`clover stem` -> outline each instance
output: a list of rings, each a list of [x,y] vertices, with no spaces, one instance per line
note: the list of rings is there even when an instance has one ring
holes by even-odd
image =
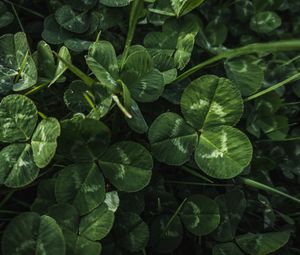
[[[38,12],[25,7],[21,5],[16,3],[12,3],[11,1],[7,0],[2,0],[7,3],[15,6],[26,11],[31,14],[35,15],[36,16],[44,19],[45,17],[45,16]]]
[[[15,79],[15,82],[18,82],[19,78],[20,78],[21,74],[23,71],[26,65],[27,60],[29,55],[29,50],[27,50],[25,55],[23,59],[19,70],[18,69],[18,73]]]
[[[214,183],[206,183],[196,182],[182,181],[168,180],[164,182],[168,183],[179,184],[188,185],[205,186],[223,187],[230,187],[235,186],[234,184],[230,184]]]
[[[45,83],[41,84],[31,89],[24,94],[25,95],[27,96],[33,94],[37,92],[46,86],[48,83]]]
[[[90,92],[87,91],[83,93],[83,95],[88,104],[90,105],[93,110],[96,110],[96,107],[91,97],[92,96]]]
[[[131,119],[132,117],[132,116],[127,110],[121,103],[117,95],[112,95],[112,98],[113,100],[119,108],[127,118]]]
[[[178,207],[174,213],[171,217],[169,221],[167,223],[163,231],[162,232],[161,236],[163,236],[169,228],[177,215],[178,215],[181,210],[187,199],[188,198],[185,198]]]
[[[3,207],[4,204],[10,199],[13,194],[14,194],[15,190],[11,190],[13,191],[8,192],[5,197],[1,200],[0,204],[0,208]]]
[[[8,210],[0,210],[0,214],[19,214],[19,212]]]
[[[214,183],[213,181],[206,177],[202,175],[198,172],[197,172],[194,170],[188,167],[184,166],[181,166],[183,167],[179,167],[186,172],[187,172],[209,183]]]
[[[92,87],[94,85],[95,81],[86,74],[83,72],[78,68],[72,64],[68,61],[66,60],[54,51],[53,50],[53,54],[67,66],[69,70],[81,79],[87,86]]]
[[[256,189],[262,190],[275,194],[279,195],[291,200],[300,204],[300,199],[297,198],[279,190],[271,187],[262,183],[256,181],[248,178],[242,177],[240,177],[240,181],[245,185]]]
[[[25,33],[25,31],[20,19],[18,14],[15,8],[14,3],[10,2],[10,4],[14,13],[15,16],[20,27],[20,29],[23,30],[21,31]]]
[[[42,119],[46,119],[47,117],[45,114],[39,111],[38,110],[38,114]]]
[[[293,81],[300,79],[300,73],[296,73],[296,74],[274,85],[261,91],[250,96],[244,99],[245,102],[252,100],[268,93],[280,87],[285,85],[290,82]]]
[[[139,17],[140,17],[141,10],[143,6],[143,0],[137,0],[133,1],[130,14],[129,23],[129,27],[125,44],[122,56],[121,62],[121,66],[122,68],[124,64],[127,57],[129,48],[133,39],[134,34],[136,27],[137,22]]]
[[[223,59],[226,59],[244,55],[255,53],[270,53],[284,51],[300,50],[300,40],[286,40],[284,41],[271,42],[263,43],[257,43],[251,44],[238,48],[233,49],[229,49],[191,68],[186,71],[177,77],[171,84],[178,82],[188,77],[198,71],[209,65],[219,61]]]

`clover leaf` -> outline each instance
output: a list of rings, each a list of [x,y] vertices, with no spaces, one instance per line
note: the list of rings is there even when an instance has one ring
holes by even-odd
[[[1,174],[0,175],[0,184],[3,184],[8,187],[19,187],[24,186],[32,182],[37,176],[39,172],[39,168],[35,165],[32,150],[30,144],[11,144],[1,150],[0,153],[1,164],[0,169]]]
[[[162,73],[158,70],[154,68],[153,61],[149,53],[144,49],[139,49],[133,50],[132,51],[127,58],[125,63],[121,71],[121,78],[124,83],[127,84],[128,89],[135,100],[139,102],[151,102],[157,100],[161,95],[163,91],[164,85],[164,79]]]
[[[149,129],[148,138],[150,142],[153,154],[159,161],[172,165],[181,165],[190,159],[191,154],[194,152],[194,157],[197,164],[206,174],[215,178],[228,179],[239,175],[250,162],[252,158],[252,146],[247,136],[237,129],[230,126],[236,124],[242,115],[243,109],[243,102],[240,94],[238,90],[229,80],[210,75],[205,75],[195,80],[188,85],[182,94],[180,104],[184,119],[173,113],[165,113],[156,118]],[[197,132],[199,132],[199,139],[197,139]]]
[[[250,24],[250,28],[254,31],[258,33],[268,33],[276,29],[281,26],[281,18],[274,12],[269,11],[265,11],[263,12],[259,12],[254,15],[251,19]]]
[[[229,80],[210,75],[205,75],[193,81],[183,92],[180,102],[182,113],[187,122],[195,128],[204,130],[207,128],[223,124],[224,125],[235,125],[241,117],[243,110],[243,102],[240,94],[238,90]]]
[[[107,126],[101,122],[97,120],[88,118],[85,119],[81,118],[68,120],[61,123],[61,135],[59,141],[58,150],[65,154],[68,158],[76,162],[91,162],[99,158],[106,150],[110,142],[110,132]]]
[[[104,203],[105,204],[102,204],[91,212],[81,218],[79,229],[79,235],[87,238],[87,239],[95,241],[96,240],[100,240],[104,238],[110,231],[113,225],[114,219],[114,212],[110,210],[109,210],[108,206]]]
[[[220,126],[208,129],[201,134],[195,153],[195,160],[198,166],[208,175],[216,178],[227,179],[238,175],[248,166],[252,158],[252,146],[250,141],[246,135],[237,129],[229,126]]]
[[[31,87],[36,84],[37,78],[37,70],[33,60],[29,53],[30,51],[27,41],[26,35],[22,32],[14,34],[6,34],[0,37],[0,56],[1,54],[0,63],[0,93],[6,93],[12,90],[15,91],[19,91],[24,90]]]
[[[61,254],[65,254],[65,241],[61,230],[53,218],[45,215],[41,216],[36,213],[32,212],[27,212],[19,215],[10,222],[4,233],[2,241],[2,250],[4,255],[17,254],[38,254],[43,253],[47,250],[47,254],[52,255]]]
[[[151,144],[152,151],[154,155],[159,161],[164,162],[171,165],[181,165],[189,160],[196,147],[198,139],[198,136],[196,131],[186,123],[182,117],[174,113],[164,113],[154,120],[150,128],[148,134],[148,138]]]
[[[14,17],[12,13],[8,11],[4,3],[1,0],[0,5],[0,28],[6,27],[8,25],[14,20]]]
[[[20,95],[10,95],[4,98],[3,98],[0,104],[0,121],[1,125],[0,136],[0,141],[5,142],[15,142],[28,141],[30,138],[35,128],[37,121],[37,110],[35,104],[28,98],[24,96]]]
[[[75,206],[81,215],[87,214],[98,206],[104,201],[105,195],[105,188],[104,179],[102,175],[97,166],[97,165],[89,163],[84,164],[76,164],[68,166],[61,171],[55,183],[55,196],[58,202],[63,203],[69,203]]]
[[[89,27],[89,25],[87,13],[83,12],[82,13],[78,13],[71,8],[70,6],[66,5],[64,5],[56,11],[55,16],[57,23],[63,28],[69,31],[77,33],[83,33],[87,31]]]
[[[43,168],[48,165],[55,154],[57,146],[57,139],[60,134],[60,125],[57,119],[53,118],[48,118],[41,121],[38,125],[32,137],[31,142],[34,160],[36,164],[39,168]]]
[[[183,223],[188,230],[195,235],[199,236],[206,235],[212,232],[218,225],[220,221],[219,207],[215,201],[205,196],[201,195],[191,195],[187,200],[184,205],[180,214],[180,217]]]
[[[178,69],[182,69],[186,66],[190,59],[193,47],[194,47],[195,38],[198,33],[200,28],[199,23],[196,17],[188,15],[184,17],[179,21],[171,19],[164,24],[162,28],[162,32],[152,32],[148,33],[144,39],[144,45],[150,49],[151,54],[155,55],[158,54],[160,55],[164,53],[165,57],[170,56],[174,58],[175,65]]]
[[[256,234],[250,233],[239,236],[236,239],[237,244],[241,247],[242,250],[248,254],[253,255],[265,255],[273,252],[277,250],[287,243],[289,239],[290,235],[290,233],[285,231],[281,232],[273,232],[261,234]]]
[[[122,142],[114,144],[110,147],[100,159],[99,163],[100,167],[103,171],[104,175],[109,179],[111,183],[115,186],[121,191],[132,192],[140,190],[146,186],[149,183],[152,173],[153,162],[151,154],[141,145],[134,142],[128,142]]]

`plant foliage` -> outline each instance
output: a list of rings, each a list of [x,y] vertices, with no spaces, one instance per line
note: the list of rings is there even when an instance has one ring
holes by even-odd
[[[300,54],[300,2],[296,0],[105,0],[1,0],[0,5],[0,218],[1,255],[119,255],[174,254],[253,255],[299,255],[300,155],[299,135],[300,107]]]

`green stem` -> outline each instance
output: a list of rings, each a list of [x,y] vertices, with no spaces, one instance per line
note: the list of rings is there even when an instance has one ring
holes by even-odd
[[[38,12],[30,9],[18,4],[12,2],[8,0],[2,0],[7,3],[15,6],[26,11],[31,14],[36,15],[36,16],[44,19],[45,17],[45,16]]]
[[[285,41],[272,42],[264,43],[256,43],[247,45],[239,48],[226,50],[218,55],[211,58],[193,67],[180,75],[175,79],[173,83],[178,82],[188,77],[198,71],[209,65],[219,61],[223,59],[226,59],[244,55],[256,53],[270,53],[282,51],[291,51],[300,49],[300,40],[287,40]]]
[[[38,110],[38,115],[43,119],[47,119],[47,116],[43,113],[39,111]]]
[[[83,95],[85,99],[94,111],[96,110],[96,107],[92,99],[91,98],[90,93],[88,92],[84,92]]]
[[[129,48],[133,39],[134,34],[136,27],[137,22],[141,12],[143,5],[143,0],[134,0],[132,4],[129,21],[129,26],[126,40],[122,56],[121,67],[123,66],[127,57]]]
[[[127,110],[121,103],[118,97],[116,96],[118,95],[112,95],[112,98],[115,103],[116,103],[119,108],[127,118],[131,119],[132,117],[132,116]]]
[[[18,14],[13,3],[11,1],[10,3],[15,16],[20,27],[21,31],[25,33],[25,31],[20,19]]]
[[[188,198],[185,198],[178,207],[174,214],[171,217],[167,224],[162,232],[161,236],[165,235],[166,232],[169,228],[177,215],[178,215],[187,199]]]
[[[0,204],[0,208],[3,207],[4,204],[10,199],[13,194],[14,194],[15,190],[10,191],[7,195],[6,193],[6,196],[1,200]]]
[[[0,210],[0,214],[19,214],[19,212],[8,210]]]
[[[181,184],[185,185],[189,185],[206,186],[223,187],[231,187],[235,185],[233,184],[225,184],[209,183],[203,183],[197,182],[181,181],[168,180],[164,182],[168,183]]]
[[[24,94],[25,95],[27,96],[35,93],[39,91],[43,88],[47,86],[48,83],[43,83],[31,89]]]
[[[283,86],[292,81],[294,81],[300,79],[300,73],[298,73],[294,75],[272,86],[259,92],[254,94],[250,96],[243,100],[246,102],[252,100],[268,93],[272,91],[277,89],[278,88]]]
[[[78,68],[72,64],[68,61],[63,58],[58,54],[54,51],[53,50],[53,54],[66,65],[71,72],[72,72],[82,80],[87,86],[92,87],[95,82],[95,81],[83,72]]]
[[[275,194],[279,195],[291,200],[300,204],[300,199],[297,198],[281,191],[266,185],[248,178],[240,177],[241,182],[245,185],[247,186],[261,190],[262,190]]]
[[[202,175],[198,172],[196,172],[196,171],[185,166],[181,166],[183,167],[179,167],[186,172],[187,172],[209,183],[214,183],[213,181],[206,177]]]
[[[18,73],[15,79],[15,82],[18,82],[19,78],[20,78],[21,74],[23,71],[26,65],[29,54],[29,50],[27,50],[25,55],[23,59],[19,70],[18,69]]]

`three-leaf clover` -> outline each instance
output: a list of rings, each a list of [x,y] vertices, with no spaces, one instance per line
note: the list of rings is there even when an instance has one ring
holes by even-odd
[[[181,165],[188,161],[194,151],[194,158],[198,166],[208,175],[217,178],[226,179],[231,178],[241,173],[245,167],[249,164],[252,157],[252,147],[250,142],[246,135],[232,126],[238,122],[243,112],[243,102],[239,91],[229,80],[211,75],[205,75],[193,81],[184,91],[182,95],[180,104],[182,113],[184,118],[174,113],[164,113],[154,120],[149,130],[148,136],[151,146],[153,154],[159,161],[171,165]]]

